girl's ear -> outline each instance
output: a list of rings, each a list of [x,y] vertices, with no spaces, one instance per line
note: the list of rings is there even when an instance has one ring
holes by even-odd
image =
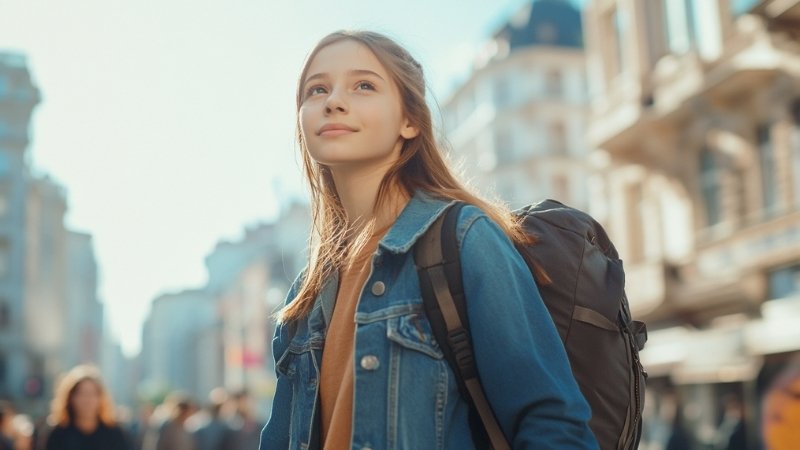
[[[409,121],[406,119],[400,131],[400,136],[407,140],[411,139],[415,137],[419,134],[419,130],[415,127],[410,125]]]

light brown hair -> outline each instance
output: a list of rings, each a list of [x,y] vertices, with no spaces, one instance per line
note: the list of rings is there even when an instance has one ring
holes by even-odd
[[[337,31],[320,40],[307,57],[299,78],[296,97],[298,113],[303,101],[303,85],[310,64],[318,52],[327,46],[345,40],[352,40],[365,46],[373,53],[390,75],[399,90],[404,117],[420,132],[417,136],[404,142],[398,160],[388,170],[380,184],[374,208],[376,210],[387,205],[391,189],[399,188],[406,196],[412,196],[416,190],[424,191],[435,197],[448,200],[455,199],[477,206],[499,225],[515,244],[532,243],[533,238],[524,233],[517,218],[503,205],[484,200],[468,190],[454,175],[443,155],[442,149],[435,139],[431,113],[425,99],[426,87],[422,66],[400,45],[384,35],[368,31]],[[305,317],[312,310],[313,303],[327,277],[347,264],[350,256],[367,240],[373,231],[374,221],[368,223],[354,239],[349,240],[347,219],[329,169],[311,158],[303,137],[298,114],[296,133],[306,177],[310,186],[312,209],[311,247],[308,266],[296,297],[278,313],[278,320],[285,323]]]
[[[116,424],[113,401],[102,380],[99,372],[96,367],[85,365],[78,365],[62,376],[56,389],[54,397],[51,403],[51,423],[66,427],[73,423],[75,419],[71,404],[71,400],[80,383],[88,382],[93,383],[98,389],[100,396],[100,403],[98,413],[98,418],[103,425],[112,426]]]

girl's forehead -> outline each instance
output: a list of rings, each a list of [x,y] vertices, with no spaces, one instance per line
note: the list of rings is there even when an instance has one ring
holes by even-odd
[[[362,70],[370,70],[382,75],[386,75],[386,70],[371,49],[362,43],[350,39],[346,39],[328,45],[320,49],[309,62],[305,77],[306,79],[319,74],[329,75]]]

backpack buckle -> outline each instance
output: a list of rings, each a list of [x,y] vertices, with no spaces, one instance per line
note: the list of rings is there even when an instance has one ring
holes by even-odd
[[[474,371],[474,358],[469,335],[467,331],[462,327],[448,333],[448,340],[459,369],[464,376]]]

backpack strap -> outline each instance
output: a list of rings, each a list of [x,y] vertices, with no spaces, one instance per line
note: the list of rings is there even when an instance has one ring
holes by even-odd
[[[465,298],[461,276],[460,254],[456,237],[457,220],[461,209],[465,204],[461,202],[456,202],[432,224],[415,246],[414,253],[425,310],[434,334],[444,354],[454,373],[462,395],[470,405],[470,422],[473,438],[479,449],[490,443],[493,450],[510,450],[510,446],[503,433],[486,398],[479,379],[471,341]]]

